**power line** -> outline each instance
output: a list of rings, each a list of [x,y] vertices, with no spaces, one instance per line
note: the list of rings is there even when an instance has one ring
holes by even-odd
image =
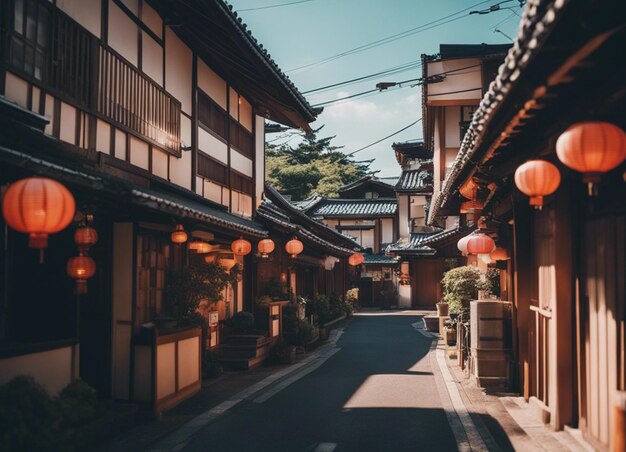
[[[312,105],[314,107],[319,107],[339,102],[373,93],[378,92],[382,92],[383,90],[376,88],[369,90],[365,91],[348,96],[336,99],[326,101]],[[480,64],[476,64],[472,65],[466,66],[459,68],[453,69],[439,73],[429,75],[428,78],[437,77],[437,76],[453,74],[453,73],[472,68],[480,66]],[[392,90],[394,91],[398,89],[405,88],[401,86],[399,86],[407,83],[416,81],[419,82],[409,87],[414,87],[422,84],[423,80],[423,76],[418,78],[415,78],[401,81],[393,84],[399,88]],[[441,93],[444,94],[453,94],[453,92],[449,93]]]
[[[447,21],[445,20],[488,2],[493,0],[483,0],[483,1],[443,17],[399,33],[394,34],[348,50],[320,60],[285,71],[288,72],[293,72],[307,69],[324,64],[339,58],[383,45],[430,29],[468,16],[460,16]],[[514,0],[505,0],[503,3],[509,2]]]
[[[346,156],[351,156],[358,152],[359,152],[375,145],[402,132],[407,129],[416,124],[422,120],[421,116],[419,119],[397,131],[387,136],[368,145],[358,149],[350,153],[346,154]]]
[[[301,1],[296,1],[287,3],[277,4],[260,7],[253,8],[241,9],[237,10],[238,12],[251,11],[261,10],[274,8],[286,6],[314,1],[315,0],[299,0]]]
[[[321,91],[336,87],[354,83],[355,82],[361,81],[378,76],[385,75],[402,72],[408,70],[418,68],[422,66],[421,60],[416,60],[411,62],[396,66],[379,72],[340,82],[301,92],[303,94],[307,94]]]

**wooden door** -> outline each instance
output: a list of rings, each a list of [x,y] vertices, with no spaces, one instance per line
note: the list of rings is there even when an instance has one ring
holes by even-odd
[[[412,294],[412,306],[417,307],[429,307],[434,308],[443,296],[442,291],[441,282],[445,269],[445,259],[417,259],[411,261],[412,266],[410,270],[411,276]]]
[[[584,274],[583,283],[584,287],[581,314],[584,339],[582,360],[585,364],[582,371],[581,418],[581,426],[586,435],[591,441],[608,448],[615,432],[611,432],[612,399],[616,390],[624,390],[626,374],[625,359],[626,340],[624,327],[625,323],[626,274],[625,261],[626,214],[620,214],[591,218],[585,224]]]

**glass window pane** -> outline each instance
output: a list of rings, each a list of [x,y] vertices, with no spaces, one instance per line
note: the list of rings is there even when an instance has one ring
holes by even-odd
[[[24,46],[23,42],[14,37],[11,40],[11,62],[15,67],[22,68],[24,61]]]
[[[36,19],[37,7],[34,1],[32,0],[28,2],[27,8],[26,27],[26,38],[34,42],[36,41],[36,36],[37,24]]]
[[[44,48],[47,48],[48,40],[48,10],[44,7],[40,5],[39,12],[39,21],[37,33],[37,44]]]
[[[14,21],[14,30],[20,34],[23,34],[23,23],[24,7],[23,0],[15,0]]]
[[[24,71],[29,74],[34,74],[34,61],[35,59],[34,54],[34,50],[31,46],[27,46],[25,54]]]

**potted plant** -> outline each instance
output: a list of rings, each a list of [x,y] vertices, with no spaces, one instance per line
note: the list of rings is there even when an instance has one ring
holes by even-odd
[[[464,317],[469,318],[469,305],[470,301],[476,299],[479,290],[490,290],[490,282],[480,272],[477,268],[470,266],[462,266],[447,271],[441,281],[444,289],[444,301],[449,305],[449,314],[464,314]]]
[[[449,312],[449,307],[448,303],[444,300],[442,300],[436,304],[438,317],[443,317],[448,316]]]
[[[295,363],[296,359],[296,349],[295,345],[289,344],[286,340],[280,339],[273,348],[271,353],[273,360],[276,364],[291,364]]]
[[[230,271],[225,270],[219,263],[208,263],[194,264],[180,271],[169,271],[166,277],[166,283],[164,293],[164,315],[160,319],[174,320],[178,323],[185,323],[202,324],[207,322],[199,322],[205,313],[200,306],[203,300],[208,300],[205,309],[221,300],[223,295],[223,290],[229,285],[236,284],[239,274],[238,266],[233,267]]]

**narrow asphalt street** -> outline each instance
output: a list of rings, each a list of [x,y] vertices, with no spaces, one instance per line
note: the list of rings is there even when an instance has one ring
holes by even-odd
[[[339,351],[318,368],[269,398],[261,396],[241,404],[230,411],[222,418],[204,428],[189,442],[184,450],[193,451],[281,451],[456,450],[456,442],[442,406],[428,356],[431,340],[418,333],[411,325],[420,317],[399,313],[357,315],[346,325],[345,332],[338,342]]]

